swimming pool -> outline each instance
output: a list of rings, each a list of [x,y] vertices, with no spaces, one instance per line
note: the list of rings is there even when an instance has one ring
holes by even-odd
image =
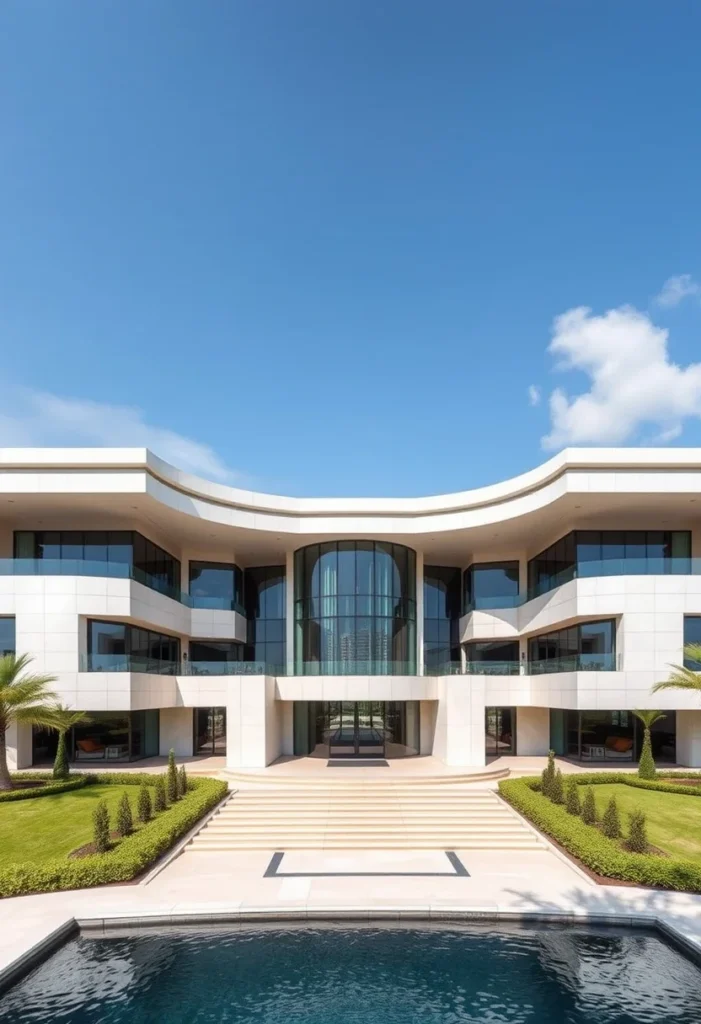
[[[638,931],[623,932],[559,927],[405,926],[354,927],[348,925],[296,926],[135,933],[125,938],[75,938],[0,999],[0,1020],[5,1024],[69,1022],[73,1024],[221,1024],[461,1024],[465,1022],[524,1024],[662,1024],[697,1024],[701,1019],[701,970],[654,934]]]

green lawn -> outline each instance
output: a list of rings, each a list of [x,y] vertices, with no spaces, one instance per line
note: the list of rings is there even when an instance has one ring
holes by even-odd
[[[635,809],[641,809],[647,816],[648,839],[650,843],[667,853],[701,863],[701,797],[689,796],[638,789],[621,784],[593,785],[597,810],[601,816],[612,794],[616,797],[624,833],[627,834],[629,822],[628,815]]]
[[[92,841],[92,813],[99,800],[105,799],[109,809],[112,828],[115,822],[117,806],[124,790],[128,792],[135,824],[138,786],[92,785],[75,791],[33,799],[0,803],[0,865],[28,861],[38,864],[66,855],[74,849]]]

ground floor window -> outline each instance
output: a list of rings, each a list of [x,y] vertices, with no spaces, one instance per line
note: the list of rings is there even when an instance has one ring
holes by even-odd
[[[485,712],[485,752],[487,757],[503,756],[516,754],[516,709],[508,707],[486,707]]]
[[[313,756],[327,758],[346,758],[367,757],[396,758],[419,755],[420,749],[420,703],[416,701],[328,701],[296,701],[293,708],[294,726],[294,753],[298,756]]]
[[[550,746],[559,756],[567,756],[585,762],[600,761],[633,762],[638,760],[643,740],[643,727],[631,710],[595,711],[580,711],[552,709],[550,713]],[[676,758],[676,712],[667,711],[664,718],[655,723],[651,731],[653,755],[657,761],[675,762]]]
[[[119,713],[99,712],[88,712],[89,720],[75,726],[67,735],[67,743],[70,759],[76,763],[91,762],[114,762],[135,760],[159,755],[159,710],[145,710]],[[56,731],[33,727],[33,764],[52,763],[55,757],[58,739]]]
[[[194,736],[193,749],[195,754],[226,755],[226,707],[210,707],[208,708],[196,708],[194,712]]]

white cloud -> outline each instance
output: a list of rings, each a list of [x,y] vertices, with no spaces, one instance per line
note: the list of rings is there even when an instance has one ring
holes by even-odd
[[[528,396],[530,405],[534,407],[539,405],[541,398],[541,392],[539,387],[535,385],[530,385],[528,388]]]
[[[661,306],[669,308],[677,306],[684,298],[691,296],[701,298],[701,285],[693,280],[691,274],[684,274],[671,277],[665,282],[655,301]]]
[[[657,431],[656,442],[668,441],[680,435],[684,419],[701,416],[701,362],[682,367],[670,362],[667,346],[668,331],[653,324],[649,316],[628,305],[596,316],[586,306],[572,309],[555,319],[549,352],[562,359],[558,368],[582,371],[589,377],[589,390],[572,398],[560,387],[550,395],[551,432],[542,439],[543,448],[552,449],[574,444],[620,444],[637,437],[641,428],[651,424]]]
[[[233,482],[240,475],[227,466],[211,447],[167,429],[149,424],[141,410],[129,406],[105,404],[89,400],[65,398],[50,393],[6,386],[0,418],[0,446],[83,446],[148,447],[157,455],[181,469],[223,482]]]

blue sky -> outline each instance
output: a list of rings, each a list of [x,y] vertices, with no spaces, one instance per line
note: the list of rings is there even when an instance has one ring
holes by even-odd
[[[323,0],[94,0],[5,0],[0,8],[0,320],[5,400],[0,408],[0,444],[144,444],[193,471],[249,487],[292,494],[405,495],[459,490],[501,479],[537,464],[565,444],[701,444],[701,307],[700,192],[701,6],[693,0],[567,0],[338,2]]]

